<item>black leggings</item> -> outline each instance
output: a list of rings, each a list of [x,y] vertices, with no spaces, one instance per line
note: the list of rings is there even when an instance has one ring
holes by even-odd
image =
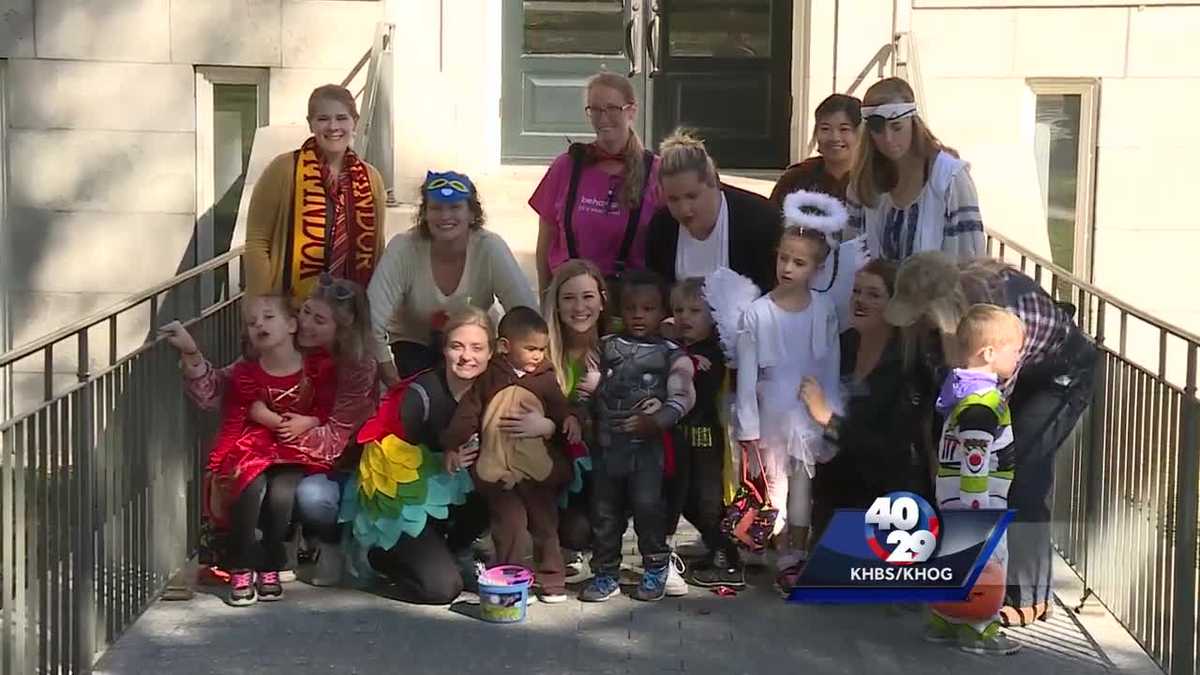
[[[368,560],[372,568],[390,579],[397,599],[410,603],[439,605],[452,603],[463,589],[463,579],[455,556],[466,551],[487,528],[489,515],[486,502],[476,491],[469,495],[465,504],[451,508],[450,522],[430,520],[424,530],[416,537],[402,535],[393,547],[386,550],[377,547],[368,550]]]
[[[229,554],[229,568],[234,569],[251,569],[257,571],[279,571],[287,564],[285,541],[291,523],[297,485],[304,476],[303,470],[293,466],[280,466],[269,469],[258,476],[239,496],[232,509]],[[261,542],[256,535],[256,530],[262,530]]]

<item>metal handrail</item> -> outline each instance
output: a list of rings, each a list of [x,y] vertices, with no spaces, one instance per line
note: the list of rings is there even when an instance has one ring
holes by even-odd
[[[1150,325],[1191,343],[1200,344],[1200,335],[1192,332],[1138,309],[1131,304],[1103,290],[1091,283],[1075,277],[1073,273],[1058,265],[1024,248],[1010,239],[1001,235],[989,232],[987,237],[999,243],[1000,249],[997,258],[1003,259],[1004,252],[1010,248],[1017,252],[1020,256],[1049,272],[1068,280],[1075,288],[1084,290],[1090,295],[1102,300],[1107,304]]]
[[[244,252],[244,246],[238,246],[219,256],[200,264],[128,298],[46,335],[30,343],[0,355],[0,368],[7,367],[34,354],[105,322],[114,320],[117,316],[133,309],[201,275],[228,265],[232,261],[241,257]]]

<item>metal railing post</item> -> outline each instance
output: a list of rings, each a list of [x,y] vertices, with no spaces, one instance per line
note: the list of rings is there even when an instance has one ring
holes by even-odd
[[[77,670],[83,672],[90,670],[95,653],[95,628],[96,622],[94,536],[95,526],[93,458],[95,445],[93,385],[89,382],[78,390],[72,414],[74,451],[73,456],[76,479],[76,529],[74,535],[72,563],[73,639],[73,661]],[[87,381],[88,330],[78,333],[79,371],[81,381]]]
[[[1170,675],[1193,675],[1196,671],[1195,655],[1196,637],[1197,518],[1200,495],[1200,410],[1200,402],[1196,398],[1198,344],[1189,344],[1187,355],[1187,378],[1185,382],[1185,394],[1180,419],[1180,445],[1178,459],[1174,529],[1174,554],[1173,565],[1174,595],[1171,611],[1172,615],[1171,660],[1169,668]]]

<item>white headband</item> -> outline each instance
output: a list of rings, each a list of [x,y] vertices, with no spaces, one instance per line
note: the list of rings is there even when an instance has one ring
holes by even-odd
[[[861,113],[863,118],[876,117],[881,117],[887,121],[903,118],[917,113],[917,107],[915,103],[907,102],[901,102],[897,103],[889,103],[873,106],[862,106]]]
[[[827,241],[831,241],[834,234],[844,228],[848,219],[848,213],[841,201],[834,197],[821,193],[799,190],[786,196],[784,200],[783,213],[787,226],[796,226],[821,232]]]

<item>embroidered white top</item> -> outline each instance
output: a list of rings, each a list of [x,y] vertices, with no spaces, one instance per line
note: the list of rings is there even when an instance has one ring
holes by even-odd
[[[850,226],[866,233],[870,256],[900,261],[916,253],[939,249],[958,260],[985,255],[985,237],[976,189],[970,176],[968,163],[941,150],[933,162],[928,179],[914,202],[904,207],[896,206],[887,192],[883,193],[874,207],[858,205],[855,195],[849,194]]]

